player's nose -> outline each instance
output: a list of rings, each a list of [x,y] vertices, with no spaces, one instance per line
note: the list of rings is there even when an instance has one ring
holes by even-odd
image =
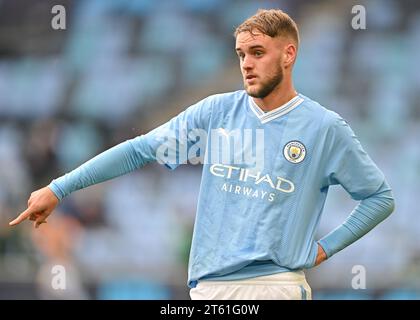
[[[252,69],[253,69],[254,65],[254,64],[252,60],[249,56],[245,56],[243,59],[242,65],[242,69],[248,71]]]

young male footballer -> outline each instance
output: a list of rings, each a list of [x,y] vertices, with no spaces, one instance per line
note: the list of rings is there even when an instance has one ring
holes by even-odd
[[[292,72],[299,46],[299,35],[296,23],[282,10],[261,10],[238,26],[235,32],[236,48],[245,90],[212,95],[194,104],[168,122],[146,134],[124,142],[98,155],[74,170],[54,180],[47,186],[32,193],[28,202],[28,208],[9,224],[14,226],[27,219],[34,221],[35,228],[44,222],[62,199],[74,191],[126,174],[154,160],[172,169],[195,157],[203,159],[203,170],[188,269],[188,283],[191,299],[311,299],[311,290],[305,279],[304,270],[316,266],[359,239],[391,214],[394,208],[394,198],[383,174],[366,153],[350,127],[340,116],[295,90],[292,79]],[[343,223],[320,239],[314,239],[329,188],[339,183],[358,204]]]

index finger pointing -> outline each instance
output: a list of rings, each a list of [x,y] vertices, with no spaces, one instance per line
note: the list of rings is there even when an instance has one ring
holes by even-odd
[[[25,220],[32,214],[32,210],[29,208],[24,211],[16,218],[13,221],[9,222],[9,226],[13,226],[18,224]]]

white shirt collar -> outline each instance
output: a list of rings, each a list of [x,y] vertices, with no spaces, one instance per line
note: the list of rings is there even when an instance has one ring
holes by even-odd
[[[258,118],[260,119],[261,123],[266,123],[279,117],[291,111],[299,105],[305,100],[298,94],[290,100],[282,105],[268,112],[265,112],[256,104],[251,96],[249,96],[250,103],[249,104],[251,109]]]

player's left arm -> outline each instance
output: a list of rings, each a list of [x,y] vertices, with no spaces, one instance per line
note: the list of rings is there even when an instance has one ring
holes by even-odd
[[[359,203],[343,223],[325,236],[318,242],[325,254],[325,258],[328,258],[340,251],[362,237],[390,215],[394,209],[394,200],[391,189],[381,171],[375,164],[364,150],[356,136],[345,120],[339,117],[336,117],[330,127],[329,136],[331,140],[328,151],[329,157],[325,172],[325,187],[335,184],[340,184],[351,196],[355,200],[361,201]]]

